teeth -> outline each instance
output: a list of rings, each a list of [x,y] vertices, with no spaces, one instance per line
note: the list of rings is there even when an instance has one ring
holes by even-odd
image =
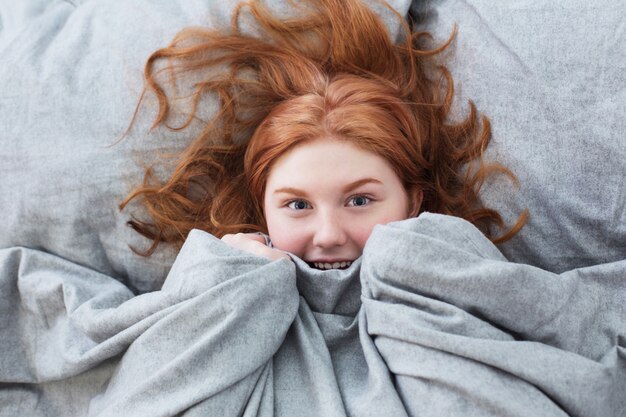
[[[326,263],[317,263],[319,262],[314,263],[315,268],[325,270],[344,268],[348,267],[350,266],[352,262],[347,262],[346,261],[342,262]]]

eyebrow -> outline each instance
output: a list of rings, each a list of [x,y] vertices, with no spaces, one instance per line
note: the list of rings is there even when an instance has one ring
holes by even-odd
[[[357,180],[345,186],[342,191],[343,193],[347,193],[363,185],[371,183],[376,184],[384,184],[380,180],[373,178],[368,177]],[[308,194],[303,190],[292,187],[282,187],[275,190],[273,194],[283,193],[287,193],[297,195],[305,196]]]

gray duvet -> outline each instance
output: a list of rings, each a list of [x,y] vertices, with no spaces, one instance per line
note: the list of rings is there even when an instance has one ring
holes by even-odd
[[[115,279],[46,253],[22,248],[0,249],[0,416],[534,416],[626,416],[626,260],[555,274],[526,265],[509,263],[479,231],[462,219],[425,213],[418,218],[376,227],[361,258],[345,271],[318,271],[297,258],[272,262],[232,249],[205,232],[192,231],[160,290],[137,296]]]

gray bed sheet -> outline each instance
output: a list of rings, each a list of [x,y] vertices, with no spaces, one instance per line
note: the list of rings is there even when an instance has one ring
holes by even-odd
[[[497,249],[462,220],[429,214],[376,229],[361,260],[345,271],[316,272],[300,261],[269,263],[229,248],[204,232],[194,231],[170,271],[176,253],[164,248],[150,258],[135,257],[127,246],[145,247],[146,242],[124,225],[130,213],[119,213],[117,205],[142,176],[141,164],[185,146],[187,137],[160,129],[146,137],[152,114],[147,110],[127,140],[111,147],[127,125],[142,87],[141,66],[150,52],[167,44],[178,30],[189,25],[213,26],[227,20],[237,0],[21,0],[0,0],[0,311],[0,416],[172,416],[177,415],[456,416],[625,416],[626,238],[626,100],[625,9],[621,0],[590,2],[582,0],[495,2],[488,0],[398,0],[390,2],[402,16],[411,8],[419,26],[433,32],[436,40],[445,40],[456,23],[460,32],[446,56],[456,81],[456,114],[463,115],[469,98],[492,120],[495,134],[487,155],[513,169],[520,179],[520,189],[498,181],[486,183],[482,199],[510,219],[529,207],[531,220],[518,236]],[[282,0],[267,0],[274,8],[285,4]]]
[[[466,114],[468,100],[473,100],[477,106],[492,122],[493,140],[486,152],[488,158],[502,163],[518,176],[519,186],[503,179],[488,181],[481,196],[484,203],[499,210],[511,224],[526,207],[530,213],[529,223],[515,238],[499,246],[508,259],[537,266],[555,272],[626,259],[626,29],[626,3],[622,0],[530,0],[508,1],[480,0],[416,0],[411,4],[421,28],[431,31],[438,41],[446,40],[456,25],[459,34],[445,57],[456,82],[455,115]]]
[[[180,415],[259,416],[618,416],[626,414],[626,260],[556,274],[526,265],[510,263],[474,226],[458,218],[426,213],[417,218],[376,227],[361,258],[345,271],[318,271],[297,258],[271,262],[229,247],[205,232],[192,231],[160,290],[137,296],[115,279],[44,252],[20,247],[0,250],[0,416],[176,416]]]
[[[128,126],[142,88],[142,67],[151,52],[168,44],[179,30],[188,26],[214,27],[227,21],[237,0],[18,0],[0,0],[0,248],[23,246],[48,252],[114,277],[140,293],[160,289],[176,254],[164,246],[151,258],[136,257],[127,247],[147,248],[150,243],[125,226],[136,207],[120,213],[117,206],[142,177],[144,165],[160,160],[162,154],[184,149],[194,132],[172,132],[162,128],[147,134],[157,107],[148,104],[127,140],[112,146]],[[499,247],[510,261],[530,264],[555,272],[626,259],[626,34],[624,1],[553,0],[498,1],[488,0],[395,0],[390,2],[402,16],[413,10],[419,28],[432,31],[437,42],[447,39],[456,23],[459,33],[445,57],[456,82],[455,116],[465,115],[469,98],[492,120],[493,139],[486,156],[511,168],[521,181],[518,189],[507,181],[488,181],[481,196],[486,204],[500,211],[511,223],[525,207],[530,211],[530,221],[518,236]],[[286,0],[266,0],[273,7],[285,6]]]

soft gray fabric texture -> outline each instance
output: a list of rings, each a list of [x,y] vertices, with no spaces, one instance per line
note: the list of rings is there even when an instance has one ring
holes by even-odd
[[[413,2],[412,9],[420,27],[431,31],[439,42],[447,40],[456,24],[458,35],[447,55],[449,67],[456,82],[456,112],[458,116],[468,113],[467,100],[473,99],[479,110],[491,119],[493,130],[493,141],[487,152],[489,159],[501,162],[518,176],[520,186],[518,191],[510,181],[489,181],[481,198],[486,204],[501,211],[511,224],[525,207],[530,210],[530,220],[520,234],[500,247],[508,259],[557,272],[626,258],[626,32],[624,28],[626,8],[622,0],[495,1],[491,0],[419,0]]]
[[[479,231],[462,219],[425,213],[418,218],[376,227],[361,258],[345,271],[315,271],[297,258],[272,262],[243,253],[200,231],[192,231],[160,291],[135,296],[117,280],[37,250],[18,248],[0,250],[0,302],[3,336],[0,342],[0,416],[60,416],[390,416],[618,416],[626,413],[626,261],[573,270],[559,275],[529,266],[509,263]]]
[[[415,0],[411,7],[419,25],[445,40],[456,22],[460,31],[447,56],[457,84],[456,115],[462,115],[469,97],[492,119],[494,138],[488,154],[513,169],[521,182],[519,192],[505,182],[489,182],[482,199],[511,220],[528,206],[531,221],[516,238],[500,247],[509,260],[536,266],[509,263],[471,225],[457,219],[429,215],[376,229],[362,259],[345,272],[313,271],[300,261],[270,263],[233,250],[203,232],[192,233],[170,272],[176,254],[164,248],[151,258],[135,257],[127,246],[146,247],[146,243],[124,225],[130,214],[117,211],[117,205],[141,177],[141,165],[186,145],[190,137],[158,130],[145,137],[152,116],[149,105],[127,139],[110,147],[126,129],[142,87],[142,66],[150,52],[167,44],[183,26],[227,23],[234,1],[176,0],[0,0],[0,215],[0,370],[0,416],[59,416],[290,415],[357,416],[449,415],[470,416],[625,416],[626,194],[625,8],[620,0],[589,2],[579,0],[500,2],[481,0]],[[402,15],[408,13],[409,0],[391,2]]]

